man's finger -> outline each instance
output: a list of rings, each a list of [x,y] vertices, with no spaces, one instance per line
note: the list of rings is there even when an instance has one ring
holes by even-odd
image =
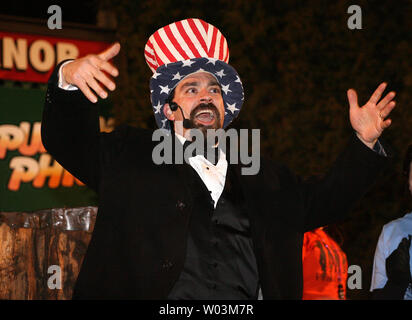
[[[94,74],[94,77],[99,81],[106,87],[110,90],[113,91],[115,88],[116,87],[114,82],[110,80],[108,76],[101,71],[97,70]]]
[[[391,124],[392,120],[391,122],[391,119],[385,119],[387,120],[383,121],[382,125],[382,129],[384,129],[388,128]]]
[[[377,104],[377,103],[379,100],[387,85],[385,82],[381,84],[380,84],[373,94],[369,100],[370,103]]]
[[[92,92],[84,80],[76,84],[76,85],[91,102],[95,103],[97,102],[97,98]]]
[[[377,104],[378,111],[379,110],[383,109],[395,96],[397,94],[393,91],[389,93]]]
[[[117,77],[119,73],[118,69],[109,63],[110,62],[104,61],[102,59],[102,63],[99,66],[100,69],[105,71],[111,75],[115,77]]]
[[[358,107],[358,99],[356,91],[353,89],[349,89],[347,92],[348,101],[349,101],[350,108],[353,108]]]
[[[389,115],[394,108],[396,104],[396,102],[394,101],[392,101],[386,105],[380,112],[380,117],[384,119],[385,118]]]
[[[87,85],[97,93],[103,99],[107,97],[107,92],[104,90],[102,88],[94,78],[94,77],[90,75],[86,79]]]
[[[117,55],[119,53],[120,49],[120,45],[119,43],[115,43],[107,49],[99,54],[97,56],[103,60],[107,61],[111,59]]]

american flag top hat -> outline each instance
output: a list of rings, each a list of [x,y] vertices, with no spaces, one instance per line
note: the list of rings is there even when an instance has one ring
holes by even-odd
[[[157,125],[161,128],[170,130],[170,123],[164,114],[163,109],[169,95],[181,80],[190,74],[197,72],[208,72],[216,78],[221,87],[225,110],[223,129],[227,127],[238,115],[243,104],[244,96],[242,83],[235,69],[228,64],[229,58],[229,51],[226,39],[216,27],[202,20],[193,18],[172,23],[156,31],[147,41],[144,52],[146,61],[153,73],[150,82],[151,100]]]

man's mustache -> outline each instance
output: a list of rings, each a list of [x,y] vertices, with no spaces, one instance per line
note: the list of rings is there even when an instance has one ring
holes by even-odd
[[[190,114],[190,120],[193,121],[195,120],[195,115],[199,112],[207,110],[211,110],[213,113],[216,119],[216,123],[220,123],[220,115],[218,110],[216,106],[212,103],[201,103],[193,109]]]

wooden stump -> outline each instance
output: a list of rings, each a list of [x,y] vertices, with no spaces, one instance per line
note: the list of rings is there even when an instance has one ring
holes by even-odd
[[[46,299],[50,300],[71,299],[74,285],[76,280],[91,237],[97,212],[97,207],[82,207],[84,208],[61,209],[51,209],[31,213],[11,212],[0,212],[0,299]]]

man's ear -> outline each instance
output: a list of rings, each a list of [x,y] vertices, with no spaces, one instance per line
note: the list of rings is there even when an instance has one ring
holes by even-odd
[[[168,103],[167,103],[164,105],[163,112],[167,119],[173,121],[175,120],[175,116],[173,112],[172,112]]]

